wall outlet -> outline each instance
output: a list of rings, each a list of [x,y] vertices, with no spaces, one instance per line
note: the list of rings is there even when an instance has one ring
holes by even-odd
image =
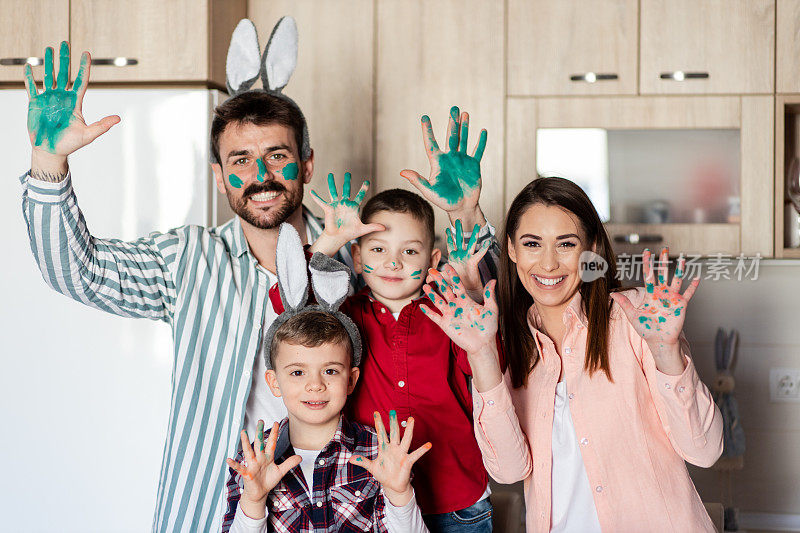
[[[800,403],[800,369],[794,368],[770,368],[770,398],[771,402],[796,402]]]

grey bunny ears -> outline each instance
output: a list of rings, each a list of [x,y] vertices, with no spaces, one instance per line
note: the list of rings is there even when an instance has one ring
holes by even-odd
[[[318,304],[307,305],[308,295],[308,275],[306,271],[306,259],[301,240],[296,230],[290,224],[284,223],[280,225],[276,254],[276,268],[279,291],[285,310],[269,327],[264,340],[266,347],[265,351],[266,367],[271,370],[271,341],[280,326],[294,316],[310,311],[321,311],[331,314],[341,322],[349,334],[352,345],[352,366],[358,366],[361,358],[361,339],[357,328],[351,319],[338,310],[348,293],[350,285],[350,273],[346,266],[333,259],[318,252],[312,256],[308,269],[311,273],[311,284]]]
[[[288,15],[280,19],[274,28],[262,55],[260,51],[256,27],[250,19],[242,19],[237,25],[232,35],[226,62],[226,84],[230,95],[234,97],[249,91],[259,76],[262,81],[263,89],[251,89],[263,91],[283,99],[292,104],[303,115],[296,103],[290,98],[282,93],[296,67],[298,47],[298,34],[295,20]],[[311,151],[307,127],[303,116],[303,143],[300,148],[301,158],[306,161],[311,156]]]

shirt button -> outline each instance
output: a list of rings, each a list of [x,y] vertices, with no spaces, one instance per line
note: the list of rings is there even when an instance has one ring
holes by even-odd
[[[669,383],[665,383],[665,388],[667,389],[671,389],[671,385]]]
[[[495,401],[494,400],[490,400],[486,402],[488,403],[487,404],[491,406],[495,404]]]
[[[325,464],[325,460],[324,459],[320,459],[318,462],[319,465],[323,465]]]
[[[323,506],[323,503],[320,501],[319,500],[316,504],[316,505],[318,508]]]
[[[598,485],[595,490],[597,491],[595,492],[601,493],[603,491],[603,487]]]
[[[547,413],[545,412],[540,413],[542,414],[542,418],[546,418],[547,417]]]
[[[250,370],[248,370],[244,372],[244,377],[246,378],[250,377],[251,373]]]
[[[381,313],[385,313],[386,311],[386,309],[385,308],[381,308]]]
[[[577,329],[578,327],[579,329],[583,327],[582,323],[579,322],[577,325]]]
[[[279,506],[279,504],[276,500],[276,502],[274,502],[273,506],[276,508],[280,507]]]
[[[583,445],[587,445],[588,443],[588,438],[585,438],[585,437],[581,439],[581,444]]]
[[[685,391],[685,387],[684,386],[680,386],[678,390],[678,392],[682,392],[681,393]]]
[[[569,393],[568,397],[569,399],[573,399],[574,397],[574,393]]]
[[[406,422],[405,420],[401,422],[401,426],[404,427],[408,426],[407,425],[407,420]]]
[[[565,349],[565,353],[569,354],[571,353],[571,349],[570,347],[566,347]]]
[[[356,495],[354,496],[359,496],[361,495],[361,491],[357,490],[356,490],[354,494]]]
[[[401,388],[405,386],[405,382],[401,380],[401,381],[398,382],[398,386]]]

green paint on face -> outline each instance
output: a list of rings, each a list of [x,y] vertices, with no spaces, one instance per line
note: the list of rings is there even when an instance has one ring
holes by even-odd
[[[258,171],[257,178],[258,181],[263,183],[266,175],[267,173],[267,169],[266,165],[262,159],[258,159],[257,162]]]
[[[457,308],[454,314],[455,317],[459,317],[462,313],[463,315],[463,309],[461,308]]]
[[[654,285],[651,283],[647,283],[646,285],[646,289],[648,293],[653,294],[654,292]]]
[[[234,174],[230,174],[229,177],[229,181],[232,186],[236,188],[241,188],[243,184],[243,182],[239,177]]]
[[[290,163],[283,167],[282,172],[284,179],[289,180],[296,180],[298,175],[298,164],[293,162],[294,163]]]
[[[374,271],[373,267],[372,267],[368,265],[364,265],[363,268],[364,272],[369,273],[373,272]]]
[[[410,274],[413,279],[420,279],[421,274],[421,270],[416,270]]]

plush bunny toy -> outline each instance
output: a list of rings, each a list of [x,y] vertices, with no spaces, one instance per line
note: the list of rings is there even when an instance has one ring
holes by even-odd
[[[738,344],[738,330],[731,330],[729,337],[723,329],[719,328],[716,335],[715,344],[715,359],[717,370],[717,375],[712,388],[715,400],[723,417],[724,432],[723,436],[724,442],[723,457],[734,457],[743,455],[745,450],[745,441],[744,432],[739,420],[738,411],[738,405],[733,395],[735,381],[732,374],[736,361],[736,355]]]
[[[276,271],[278,279],[278,287],[284,310],[269,327],[264,338],[266,366],[271,370],[270,351],[271,341],[279,327],[293,316],[310,311],[322,311],[333,315],[341,322],[349,334],[352,344],[352,366],[358,366],[361,358],[361,339],[357,328],[350,318],[337,309],[347,296],[350,285],[350,273],[348,268],[339,262],[319,252],[313,255],[308,266],[311,276],[311,283],[317,304],[307,305],[309,277],[306,270],[306,261],[304,249],[299,235],[293,226],[284,222],[279,229],[276,253]]]
[[[233,31],[226,61],[226,83],[230,96],[235,97],[249,91],[263,91],[289,102],[299,113],[303,123],[300,153],[302,160],[307,160],[311,155],[311,150],[307,125],[301,110],[293,100],[282,93],[296,67],[298,46],[298,34],[295,20],[290,16],[285,16],[278,21],[274,28],[262,55],[255,26],[249,19],[242,19]],[[263,89],[250,89],[260,76]],[[212,163],[218,163],[214,158],[212,149]]]

